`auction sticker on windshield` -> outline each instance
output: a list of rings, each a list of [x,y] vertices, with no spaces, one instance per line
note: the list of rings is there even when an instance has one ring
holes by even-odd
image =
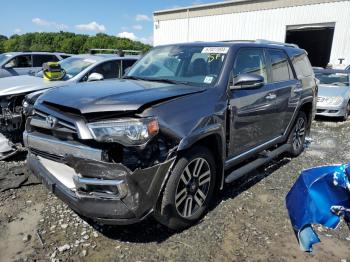
[[[201,53],[212,54],[227,54],[229,49],[229,47],[204,47]]]
[[[204,83],[209,84],[211,84],[213,80],[213,77],[209,76],[206,76],[204,80]]]

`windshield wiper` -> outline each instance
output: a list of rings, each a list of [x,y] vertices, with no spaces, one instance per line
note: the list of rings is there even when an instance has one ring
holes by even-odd
[[[146,80],[146,81],[149,79],[134,76],[125,76],[123,77],[122,78],[122,79],[126,79],[137,80]]]
[[[174,80],[163,78],[147,78],[132,76],[126,76],[122,78],[124,79],[141,80],[145,81],[158,82],[168,83],[172,84],[176,84],[191,85],[191,82],[186,81]]]

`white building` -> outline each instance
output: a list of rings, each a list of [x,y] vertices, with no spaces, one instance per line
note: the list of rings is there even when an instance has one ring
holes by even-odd
[[[325,66],[329,61],[333,64],[340,64],[339,59],[344,59],[343,64],[350,64],[350,1],[330,0],[265,0],[261,1],[255,0],[237,0],[159,11],[154,12],[154,45],[160,45],[165,44],[198,41],[243,40],[268,39],[273,41],[294,43],[307,50],[311,61],[314,66]]]

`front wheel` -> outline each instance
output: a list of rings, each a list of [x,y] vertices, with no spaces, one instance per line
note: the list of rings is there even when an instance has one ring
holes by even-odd
[[[347,121],[350,111],[350,102],[349,102],[346,107],[344,116],[343,117],[343,121]]]
[[[214,159],[212,154],[206,147],[196,146],[185,153],[177,162],[173,170],[165,187],[164,193],[158,208],[155,211],[155,217],[159,222],[172,229],[177,230],[183,229],[193,224],[201,218],[206,212],[214,191],[216,175],[216,168]]]
[[[289,143],[291,147],[289,152],[291,156],[295,157],[299,155],[303,152],[304,148],[306,133],[307,122],[307,118],[304,112],[300,111],[298,115],[295,122],[288,139],[288,143]]]

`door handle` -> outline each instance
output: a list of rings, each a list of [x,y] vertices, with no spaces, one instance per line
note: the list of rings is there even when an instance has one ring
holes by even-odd
[[[272,93],[269,93],[265,98],[268,100],[272,100],[276,99],[277,95],[276,97],[276,94]]]

